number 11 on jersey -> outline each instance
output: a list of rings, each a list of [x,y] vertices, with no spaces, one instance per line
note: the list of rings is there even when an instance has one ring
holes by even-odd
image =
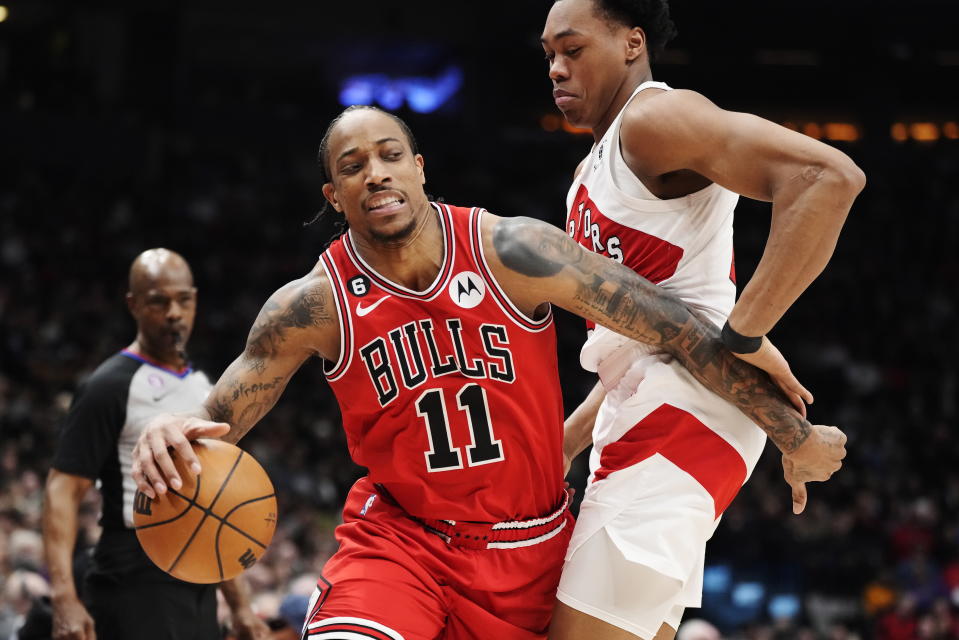
[[[449,417],[442,389],[431,389],[424,392],[416,401],[417,415],[424,419],[430,444],[430,450],[425,453],[427,467],[430,472],[437,472],[464,468],[461,452],[459,448],[453,448]],[[458,409],[465,412],[468,420],[472,442],[467,448],[468,466],[477,466],[504,460],[501,441],[496,440],[493,433],[486,393],[481,385],[474,383],[470,383],[462,387],[456,395]]]

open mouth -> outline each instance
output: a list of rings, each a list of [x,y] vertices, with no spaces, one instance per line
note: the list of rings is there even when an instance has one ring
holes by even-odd
[[[383,214],[392,213],[400,209],[405,204],[405,200],[397,194],[377,194],[370,197],[367,201],[367,210],[371,213]]]

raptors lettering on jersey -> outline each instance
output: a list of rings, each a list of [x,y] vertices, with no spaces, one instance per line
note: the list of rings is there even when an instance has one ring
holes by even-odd
[[[496,282],[484,258],[480,232],[483,210],[434,205],[444,233],[444,259],[435,281],[424,291],[412,291],[386,279],[363,260],[348,231],[321,256],[334,290],[341,327],[341,354],[337,363],[327,363],[326,375],[343,411],[343,422],[352,456],[409,513],[419,517],[492,522],[528,518],[552,511],[562,494],[562,410],[551,312],[535,320],[517,310]],[[546,490],[504,494],[502,487],[538,486]]]
[[[605,255],[629,267],[653,283],[658,284],[674,275],[684,253],[682,248],[638,229],[628,227],[606,217],[591,199],[586,185],[581,184],[576,194],[566,226],[570,237],[591,251]]]

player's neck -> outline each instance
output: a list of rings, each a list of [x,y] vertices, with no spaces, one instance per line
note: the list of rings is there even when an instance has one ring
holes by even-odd
[[[610,102],[610,106],[597,125],[592,128],[594,139],[597,143],[602,139],[615,119],[623,109],[635,91],[641,84],[653,80],[652,72],[648,65],[644,64],[634,73],[629,75],[620,86],[615,95],[614,99]]]
[[[354,235],[354,241],[360,254],[367,263],[380,274],[395,283],[415,291],[426,290],[434,280],[442,267],[446,249],[439,217],[432,205],[427,205],[417,217],[417,224],[409,235],[401,240],[386,242]]]

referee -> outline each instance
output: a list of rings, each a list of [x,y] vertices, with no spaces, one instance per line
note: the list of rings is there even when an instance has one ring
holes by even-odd
[[[43,513],[43,536],[52,589],[53,640],[215,640],[219,638],[215,585],[198,585],[179,581],[156,567],[143,552],[132,528],[132,504],[136,488],[130,476],[131,452],[144,424],[155,414],[189,411],[199,407],[212,387],[206,375],[189,367],[185,350],[194,322],[197,292],[189,265],[179,254],[162,248],[145,251],[135,259],[130,269],[127,305],[138,326],[135,342],[103,362],[78,390],[64,424],[46,485]],[[73,556],[78,530],[78,506],[94,481],[103,495],[102,534],[95,548],[91,567],[83,581],[83,602],[74,585]],[[268,627],[252,613],[246,586],[237,580],[219,585],[233,612],[234,632],[239,639],[268,638]]]

